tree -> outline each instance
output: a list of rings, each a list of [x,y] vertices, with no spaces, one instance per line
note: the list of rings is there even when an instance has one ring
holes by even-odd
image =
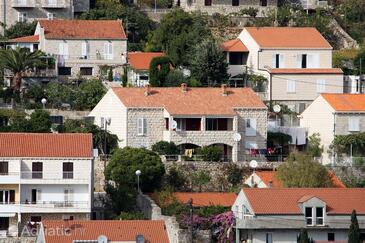
[[[169,58],[165,56],[160,56],[162,57],[154,57],[151,62],[150,64],[149,73],[149,77],[151,86],[157,87],[161,87],[165,86],[166,79],[168,74],[169,74],[171,65],[171,62]]]
[[[209,183],[211,179],[209,172],[203,171],[197,171],[199,172],[195,172],[192,176],[192,184],[198,186],[200,193],[202,190],[202,186],[203,186]]]
[[[37,23],[37,21],[32,21],[34,22],[18,22],[10,27],[10,28],[5,29],[5,33],[4,34],[6,38],[11,39],[20,37],[33,35],[35,31]]]
[[[141,170],[140,181],[140,187],[143,192],[152,192],[160,187],[165,170],[160,158],[156,153],[143,148],[138,148],[124,147],[126,148],[114,150],[111,158],[104,172],[106,180],[113,183],[107,186],[106,190],[112,201],[113,207],[117,212],[124,211],[126,207],[131,208],[135,204],[134,200],[137,186],[136,183],[136,179],[135,170]],[[130,199],[130,201],[126,203],[126,199]]]
[[[310,237],[309,239],[308,233],[306,229],[301,229],[300,233],[297,239],[297,242],[300,243],[313,243],[313,241]]]
[[[77,93],[77,98],[75,103],[77,103],[75,105],[77,109],[90,109],[90,110],[94,108],[106,93],[106,89],[103,84],[99,80],[95,79],[90,79],[92,80],[87,80],[82,82],[78,88]]]
[[[222,83],[227,82],[229,77],[228,72],[228,64],[226,60],[226,56],[224,52],[220,48],[216,42],[212,39],[208,39],[195,46],[191,56],[190,67],[192,72],[192,76],[198,80],[204,86],[216,86]]]
[[[348,243],[362,243],[361,238],[359,226],[357,218],[356,210],[353,210],[351,216],[351,223],[350,228],[348,234]]]
[[[217,162],[221,159],[223,154],[223,150],[220,147],[212,145],[213,146],[208,146],[200,148],[197,153],[203,157],[201,158],[205,161]]]
[[[206,38],[212,37],[207,24],[207,18],[200,13],[187,13],[180,9],[178,9],[168,13],[162,17],[160,24],[156,30],[150,35],[146,51],[164,51],[171,59],[175,66],[189,66],[190,53],[195,45],[199,43]]]
[[[28,48],[17,48],[15,49],[4,49],[0,50],[0,60],[2,68],[10,70],[14,75],[11,81],[11,88],[15,91],[20,91],[21,86],[22,82],[22,79],[24,72],[37,66],[42,65],[41,57],[45,54],[38,50],[34,52],[30,52]]]
[[[168,74],[165,81],[165,87],[177,87],[181,85],[183,83],[187,83],[190,81],[186,79],[182,71],[181,71],[177,69],[173,69],[175,70],[171,70]]]
[[[332,185],[327,169],[319,163],[315,161],[313,161],[313,157],[311,155],[303,153],[291,153],[283,164],[278,167],[277,175],[279,180],[282,182],[285,187],[315,187],[313,188],[322,187],[331,187]]]
[[[176,155],[180,153],[179,149],[178,148],[174,142],[173,142],[160,141],[153,145],[152,146],[152,151],[153,151],[160,155]]]
[[[32,132],[36,132],[39,133],[43,132],[45,133],[50,132],[52,123],[51,122],[50,117],[50,113],[47,111],[40,109],[41,110],[36,110],[30,115],[30,119],[29,121],[31,129]]]
[[[315,133],[310,136],[309,135],[309,139],[307,147],[306,152],[313,157],[321,157],[323,152],[323,146],[321,146],[321,142],[320,135],[319,133]]]

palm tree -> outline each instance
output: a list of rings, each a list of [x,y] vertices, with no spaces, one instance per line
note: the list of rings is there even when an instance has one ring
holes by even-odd
[[[38,50],[34,52],[30,52],[30,50],[26,48],[17,48],[15,49],[4,49],[0,50],[0,64],[3,69],[10,70],[14,75],[11,81],[11,88],[14,92],[16,91],[20,91],[23,76],[26,71],[35,67],[43,65],[41,59],[44,55],[42,52]]]

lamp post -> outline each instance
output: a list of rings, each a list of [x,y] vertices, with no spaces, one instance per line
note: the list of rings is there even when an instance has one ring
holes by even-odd
[[[46,98],[42,98],[41,100],[42,106],[43,104],[43,108],[44,110],[47,102],[47,99]]]
[[[141,174],[141,171],[140,170],[136,170],[135,175],[136,173],[137,179],[137,185],[138,193],[140,193],[140,182],[139,178]]]

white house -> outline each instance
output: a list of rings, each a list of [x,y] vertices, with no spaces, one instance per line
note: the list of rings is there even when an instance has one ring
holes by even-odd
[[[44,133],[40,134],[34,133],[0,133],[0,234],[4,236],[16,236],[22,232],[25,226],[31,227],[45,219],[90,219],[93,187],[93,147],[91,134],[54,134]]]
[[[365,240],[365,189],[361,188],[250,188],[243,188],[239,194],[232,208],[236,218],[236,242],[267,243],[271,243],[275,242],[280,243],[297,242],[297,237],[301,229],[305,228],[308,232],[309,237],[315,242],[346,242],[349,228],[351,221],[351,212],[356,209],[362,240]]]

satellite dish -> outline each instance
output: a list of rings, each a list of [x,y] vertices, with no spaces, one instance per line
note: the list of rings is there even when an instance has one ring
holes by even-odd
[[[176,129],[177,127],[177,121],[173,120],[172,123],[172,129]]]
[[[279,113],[281,110],[281,109],[280,105],[275,105],[274,104],[273,109],[275,113]]]
[[[238,133],[236,133],[233,135],[233,139],[236,143],[237,142],[241,141],[241,135]]]
[[[250,167],[254,169],[257,168],[258,164],[259,163],[255,160],[251,160],[249,164]]]
[[[108,243],[108,239],[107,238],[105,235],[100,235],[97,240],[98,243]]]

